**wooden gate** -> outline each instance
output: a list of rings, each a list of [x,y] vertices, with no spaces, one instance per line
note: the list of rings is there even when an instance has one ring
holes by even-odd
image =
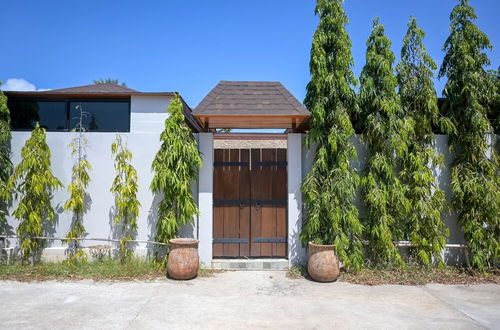
[[[287,172],[286,149],[214,149],[214,156],[213,257],[285,257],[287,253]]]

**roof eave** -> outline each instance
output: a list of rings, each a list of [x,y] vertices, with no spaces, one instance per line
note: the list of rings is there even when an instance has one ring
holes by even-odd
[[[135,96],[169,96],[171,97],[175,95],[175,92],[113,92],[106,93],[108,92],[78,93],[73,92],[65,93],[60,93],[56,92],[52,93],[49,91],[37,92],[39,91],[2,91],[8,97],[22,97],[51,98],[71,98],[75,97],[90,98],[115,98]]]

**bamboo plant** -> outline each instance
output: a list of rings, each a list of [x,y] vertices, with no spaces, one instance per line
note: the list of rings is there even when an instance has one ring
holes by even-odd
[[[45,241],[36,237],[43,236],[45,225],[54,218],[55,214],[54,210],[51,204],[51,200],[54,190],[62,187],[61,182],[52,174],[50,157],[51,155],[50,149],[46,142],[46,136],[45,129],[41,128],[37,123],[29,138],[21,150],[21,161],[15,168],[6,185],[6,197],[13,197],[19,200],[17,207],[12,214],[21,221],[17,228],[17,234],[20,238],[21,242],[20,246],[24,262],[31,260],[34,264],[45,246]]]
[[[87,210],[89,195],[86,190],[90,182],[90,174],[91,166],[86,155],[86,148],[88,145],[88,141],[84,135],[86,130],[83,124],[83,118],[86,114],[80,104],[76,108],[79,114],[79,120],[75,129],[76,135],[70,144],[71,153],[75,162],[72,168],[72,180],[68,186],[69,198],[64,205],[64,209],[73,213],[72,221],[65,241],[68,245],[68,257],[65,261],[69,264],[74,264],[80,262],[87,262],[87,257],[80,245],[80,238],[86,234],[86,232],[83,221],[83,215]]]
[[[197,174],[202,162],[195,138],[186,123],[183,113],[183,103],[177,94],[171,102],[168,108],[169,117],[165,121],[165,130],[160,134],[161,146],[152,163],[152,169],[154,176],[150,186],[151,190],[162,198],[158,206],[158,218],[156,226],[156,242],[167,243],[171,239],[176,237],[181,226],[193,220],[199,212],[192,195],[191,186],[192,182],[197,179]]]
[[[5,198],[2,193],[6,188],[7,182],[12,170],[12,164],[10,160],[10,141],[11,137],[10,124],[10,113],[7,104],[7,98],[4,93],[0,89],[0,230],[2,229],[5,218],[6,211]]]
[[[134,238],[137,232],[137,220],[139,213],[140,203],[137,199],[138,185],[138,181],[137,172],[131,163],[132,159],[132,154],[128,149],[126,143],[124,145],[120,135],[116,133],[116,139],[111,146],[112,155],[115,157],[114,166],[117,174],[110,189],[115,198],[115,208],[114,221],[115,225],[120,225],[121,236],[119,247],[120,260],[124,262],[130,259],[133,255],[133,250],[127,243]]]

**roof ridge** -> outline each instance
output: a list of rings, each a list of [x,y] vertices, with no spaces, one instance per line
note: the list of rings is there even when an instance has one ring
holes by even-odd
[[[63,88],[47,90],[48,91],[41,91],[40,93],[79,93],[97,92],[95,93],[103,92],[126,93],[138,93],[140,92],[131,88],[111,83],[105,83],[103,84],[90,84]]]
[[[284,97],[299,113],[302,109],[308,112],[310,111],[305,107],[303,103],[299,101],[296,97],[292,95],[288,89],[286,89],[281,83],[275,88],[280,89],[281,89],[280,94],[281,92]]]
[[[296,108],[296,105],[291,102],[288,97],[288,96],[283,93],[278,87],[281,87],[279,86],[273,86],[280,94],[284,96],[285,100],[294,108]]]
[[[221,83],[224,81],[219,81],[219,83],[209,91],[209,92],[200,102],[195,108],[195,110],[199,109],[200,110],[207,108],[209,105],[213,103],[213,102],[225,88],[225,86]],[[219,87],[220,91],[217,90]]]
[[[259,85],[277,85],[282,84],[278,81],[257,81],[259,80],[254,81],[236,80],[222,80],[218,83],[221,85],[240,85],[244,86],[252,84]]]

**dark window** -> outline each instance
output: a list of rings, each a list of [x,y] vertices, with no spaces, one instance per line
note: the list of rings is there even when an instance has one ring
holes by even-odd
[[[32,130],[35,126],[37,122],[48,131],[68,131],[76,128],[79,121],[79,111],[76,106],[81,105],[83,113],[82,124],[88,131],[105,132],[130,132],[130,103],[128,99],[98,100],[77,100],[73,99],[57,100],[42,100],[18,98],[8,98],[8,105],[11,115],[11,123],[13,130]]]
[[[83,126],[89,131],[106,132],[125,132],[129,131],[130,114],[129,113],[129,102],[94,102],[84,101],[80,102],[72,101],[70,104],[70,130],[74,129],[78,126],[80,115],[80,111],[77,107],[80,105],[83,113],[82,122]]]
[[[11,115],[11,125],[14,130],[32,130],[35,126],[38,121],[40,126],[50,131],[66,130],[67,126],[67,116],[66,105],[64,101],[38,101],[18,99],[8,99],[8,105]]]

